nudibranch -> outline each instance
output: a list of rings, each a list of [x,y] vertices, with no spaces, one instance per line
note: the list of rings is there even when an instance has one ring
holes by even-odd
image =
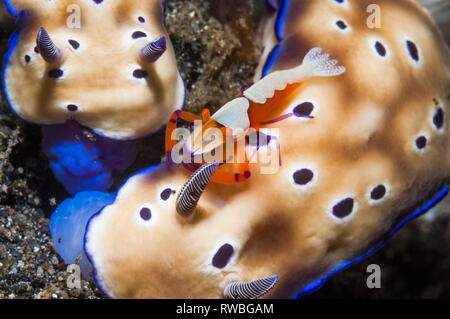
[[[17,31],[11,38],[9,51],[5,57],[3,73],[3,89],[12,110],[24,120],[41,125],[57,125],[61,130],[66,122],[76,122],[83,130],[88,129],[98,135],[99,139],[124,140],[135,140],[155,132],[163,127],[172,112],[182,107],[184,96],[184,85],[178,71],[174,51],[163,23],[163,4],[161,0],[138,1],[116,0],[61,0],[55,1],[37,0],[4,0],[10,12],[17,17]],[[73,149],[66,147],[68,157],[80,147],[74,145]],[[97,145],[97,149],[103,154],[98,160],[102,160],[107,152]],[[60,142],[53,135],[50,139],[56,143]],[[72,139],[73,144],[80,144],[79,140]],[[119,154],[122,147],[120,142],[117,146]],[[65,168],[68,172],[74,168],[70,167]],[[67,174],[66,178],[70,179],[71,175]],[[60,143],[68,143],[66,139]],[[128,157],[123,163],[129,162]],[[96,183],[91,179],[91,185]]]
[[[425,212],[447,195],[450,170],[449,125],[450,99],[450,56],[449,51],[431,17],[413,0],[375,0],[381,23],[380,28],[370,28],[367,21],[373,0],[285,0],[279,2],[266,30],[265,54],[260,69],[264,78],[253,85],[257,89],[274,72],[294,69],[312,48],[320,47],[346,68],[345,73],[335,76],[309,78],[283,99],[261,124],[266,129],[278,129],[282,164],[274,174],[263,174],[264,162],[251,163],[253,175],[243,182],[226,185],[211,181],[223,163],[215,162],[205,163],[192,174],[182,166],[162,164],[140,172],[125,183],[112,201],[105,199],[103,208],[93,204],[96,198],[107,198],[93,193],[81,194],[56,211],[52,217],[55,226],[52,231],[58,250],[66,261],[73,255],[86,255],[94,269],[93,273],[98,286],[111,298],[294,298],[317,288],[331,275],[366,256],[379,247],[407,222]],[[271,142],[256,148],[257,153],[278,151],[277,143]],[[270,91],[284,90],[273,85],[263,96],[270,97]],[[67,256],[69,244],[77,251]],[[81,210],[86,217],[75,217]]]

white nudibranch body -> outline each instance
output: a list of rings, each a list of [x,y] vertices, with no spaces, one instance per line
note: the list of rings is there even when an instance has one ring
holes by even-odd
[[[258,174],[264,164],[252,162],[252,176],[241,183],[227,185],[211,182],[221,168],[217,163],[208,163],[192,176],[181,166],[160,165],[135,175],[121,188],[115,200],[89,221],[85,237],[85,250],[95,268],[96,281],[109,296],[119,298],[290,298],[317,288],[324,279],[377,248],[406,222],[424,212],[445,196],[450,175],[449,121],[450,103],[450,58],[448,49],[429,15],[413,0],[379,0],[383,29],[367,29],[365,11],[371,0],[320,1],[314,0],[284,0],[279,14],[269,20],[266,50],[271,52],[260,68],[265,77],[244,94],[251,102],[269,103],[275,90],[276,106],[267,118],[258,119],[261,128],[279,128],[279,142],[283,163],[274,174]],[[345,67],[346,72],[338,76],[303,79],[282,71],[294,69],[312,47],[320,47]],[[264,103],[253,109],[240,100],[237,107],[253,121],[264,108]],[[257,152],[277,151],[271,142],[260,147]],[[299,80],[304,81],[297,86],[285,84]],[[247,126],[243,119],[238,126]],[[336,62],[327,65],[335,68]]]

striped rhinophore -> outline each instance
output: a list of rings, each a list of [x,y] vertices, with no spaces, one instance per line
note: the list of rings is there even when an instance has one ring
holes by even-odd
[[[225,297],[229,299],[256,299],[264,295],[270,291],[274,286],[278,280],[278,276],[274,275],[263,279],[259,279],[251,282],[246,283],[238,282],[232,282],[225,288],[224,293]]]
[[[62,55],[60,49],[54,44],[45,28],[41,27],[38,32],[36,40],[37,46],[42,57],[46,62],[51,63],[55,63],[59,61]]]
[[[189,180],[184,186],[181,191],[177,199],[176,205],[177,207],[177,212],[184,217],[189,217],[194,210],[204,190],[209,183],[212,177],[216,171],[219,165],[216,161],[212,163],[208,163],[199,168],[197,171],[195,171]]]
[[[141,50],[140,57],[143,62],[152,63],[157,61],[167,49],[167,45],[165,36],[160,37],[154,41],[148,44]]]

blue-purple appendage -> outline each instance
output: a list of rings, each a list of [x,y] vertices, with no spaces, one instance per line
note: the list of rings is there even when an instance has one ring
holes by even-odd
[[[277,0],[266,0],[266,4],[268,9],[272,11],[276,11],[277,10],[279,5],[279,1]]]
[[[93,190],[102,191],[107,191],[113,185],[113,178],[112,174],[114,170],[122,171],[129,167],[134,161],[136,157],[136,141],[121,141],[108,139],[97,135],[88,137],[81,126],[73,121],[68,121],[67,123],[58,125],[43,126],[43,150],[48,157],[51,168],[57,180],[62,183],[68,192],[73,195],[81,191]]]
[[[93,268],[84,252],[84,238],[87,224],[91,217],[100,211],[105,207],[113,203],[116,194],[111,194],[94,191],[80,192],[73,198],[67,199],[59,205],[50,218],[50,230],[54,243],[55,248],[58,253],[63,259],[66,264],[76,264],[78,257],[81,256],[79,262],[84,278],[92,280],[92,276]]]

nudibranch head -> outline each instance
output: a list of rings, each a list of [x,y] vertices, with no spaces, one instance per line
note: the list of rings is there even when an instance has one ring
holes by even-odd
[[[204,166],[193,178],[180,166],[161,166],[149,169],[131,178],[120,190],[114,202],[90,219],[85,234],[85,251],[93,265],[97,283],[109,296],[121,298],[201,298],[246,297],[248,291],[256,289],[251,297],[292,297],[318,287],[323,280],[374,250],[408,221],[424,212],[447,194],[450,174],[449,122],[450,102],[450,54],[436,27],[427,13],[412,0],[378,0],[382,28],[369,28],[367,24],[369,0],[284,0],[274,20],[276,45],[265,64],[267,76],[295,67],[312,47],[321,47],[347,69],[340,76],[310,78],[284,98],[268,119],[284,118],[278,122],[266,121],[265,128],[279,128],[279,143],[284,162],[273,174],[255,174],[243,183],[228,185],[207,182],[214,167]],[[267,144],[257,152],[276,151],[275,145]],[[254,163],[253,170],[264,168],[265,163]]]
[[[19,17],[18,30],[10,43],[10,50],[5,60],[3,79],[3,87],[12,110],[25,120],[40,124],[61,124],[71,118],[99,134],[114,139],[135,139],[152,133],[159,129],[174,110],[183,106],[184,86],[178,72],[173,49],[163,24],[161,0],[141,1],[115,1],[71,0],[49,1],[5,0],[11,12]]]
[[[254,272],[249,272],[239,261],[240,254],[246,250],[245,243],[252,234],[250,227],[253,222],[244,218],[236,220],[241,212],[235,208],[237,204],[228,205],[226,210],[211,217],[210,212],[225,204],[211,192],[202,195],[212,203],[202,213],[198,213],[190,219],[176,213],[179,195],[188,176],[182,169],[171,169],[164,165],[148,169],[131,178],[119,192],[114,202],[93,217],[87,226],[85,238],[85,251],[95,269],[95,279],[104,292],[111,297],[118,298],[222,298],[229,297],[236,288],[231,284],[260,286],[254,292],[256,297],[267,294],[279,279],[273,272],[275,266],[269,262]],[[139,251],[139,257],[134,254]],[[264,281],[258,285],[259,280]],[[221,226],[217,227],[217,221]],[[201,233],[201,237],[196,236]]]

